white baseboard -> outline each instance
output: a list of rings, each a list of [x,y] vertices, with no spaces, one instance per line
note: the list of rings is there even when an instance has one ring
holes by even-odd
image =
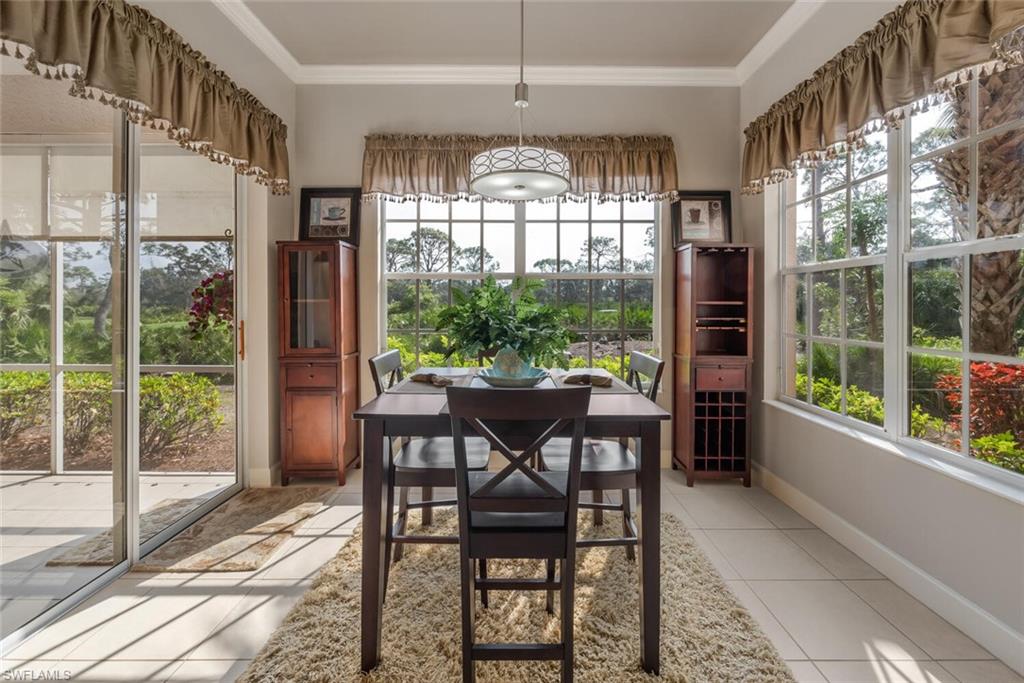
[[[763,487],[877,569],[884,575],[952,624],[974,639],[1013,669],[1024,676],[1024,636],[962,595],[894,551],[876,540],[756,462],[753,466],[755,480]]]
[[[268,468],[249,468],[248,486],[254,488],[265,488],[275,486],[280,483],[280,464],[276,463]]]

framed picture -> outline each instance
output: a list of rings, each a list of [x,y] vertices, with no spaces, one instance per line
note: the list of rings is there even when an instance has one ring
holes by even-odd
[[[678,200],[672,204],[673,246],[685,243],[694,242],[727,243],[731,241],[731,196],[729,191],[680,191]]]
[[[358,246],[361,190],[357,188],[301,188],[301,199],[299,240],[340,240]]]

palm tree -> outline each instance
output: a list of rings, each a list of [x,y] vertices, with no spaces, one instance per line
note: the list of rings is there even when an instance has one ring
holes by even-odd
[[[1008,250],[973,256],[970,281],[971,348],[975,351],[1016,357],[1019,343],[1014,334],[1015,322],[1024,307],[1024,264],[1018,251]],[[1017,129],[988,139],[979,146],[977,191],[978,195],[978,238],[1012,235],[1021,231],[1024,220],[1024,184],[1021,179],[1024,156],[1024,130]],[[1021,117],[1024,106],[1024,66],[993,74],[979,80],[979,130],[983,131]],[[934,159],[935,171],[950,202],[966,206],[970,191],[970,170],[966,148]],[[969,130],[969,88],[960,87],[952,99],[947,122],[957,134],[958,139],[966,137]],[[968,215],[954,209],[956,227],[962,239],[968,237]]]

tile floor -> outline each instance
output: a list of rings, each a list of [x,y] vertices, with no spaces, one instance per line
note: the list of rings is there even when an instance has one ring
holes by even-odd
[[[49,560],[88,538],[109,529],[113,522],[113,510],[111,476],[107,474],[70,473],[58,475],[3,473],[0,477],[0,621],[0,637],[5,636],[103,573],[108,567],[46,566]],[[214,474],[148,474],[141,477],[140,502],[144,512],[161,502],[170,499],[198,500],[212,495],[233,483],[234,476]]]
[[[799,682],[970,683],[1024,683],[1021,678],[979,646],[767,492],[728,483],[707,483],[688,490],[677,472],[665,472],[664,508],[681,519],[790,665]],[[321,513],[283,546],[260,572],[218,575],[130,574],[112,584],[69,615],[5,654],[1,670],[53,672],[75,680],[232,681],[248,663],[307,587],[319,569],[349,538],[361,512],[358,472]]]

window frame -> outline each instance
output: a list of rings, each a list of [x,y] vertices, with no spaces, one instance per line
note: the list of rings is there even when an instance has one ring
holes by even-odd
[[[972,255],[1024,249],[1024,232],[978,239],[978,152],[981,142],[1012,131],[1024,130],[1024,118],[1004,122],[984,130],[979,130],[978,79],[969,81],[970,124],[967,136],[915,156],[911,154],[912,132],[909,124],[889,130],[887,139],[888,217],[886,253],[882,255],[851,257],[833,261],[788,264],[789,243],[787,210],[801,200],[789,201],[795,179],[786,180],[776,192],[777,254],[778,347],[774,396],[766,397],[840,425],[890,442],[905,449],[986,478],[1021,487],[1024,476],[970,456],[970,420],[962,420],[959,452],[910,435],[910,357],[912,353],[960,359],[961,365],[961,393],[970,408],[970,362],[992,362],[1024,366],[1024,359],[972,351],[971,347],[970,270],[961,289],[961,348],[953,351],[912,345],[909,297],[911,293],[911,266],[916,263],[945,258],[961,258],[969,270]],[[808,378],[812,377],[811,343],[820,337],[813,335],[810,302],[810,274],[872,264],[877,261],[883,266],[883,343],[885,420],[881,427],[846,415],[846,364],[845,277],[840,278],[841,287],[843,414],[818,407],[811,402],[810,385],[804,401],[785,394],[789,383],[788,345],[791,340],[807,340]],[[968,233],[967,239],[923,247],[912,247],[911,212],[911,165],[958,149],[967,149],[970,168],[970,191],[967,205]],[[787,331],[790,316],[795,314],[787,290],[788,277],[807,272],[806,334]],[[848,177],[846,183],[822,193],[808,195],[807,200],[845,188],[849,200],[852,183]],[[832,338],[820,338],[825,343],[841,343]],[[847,218],[852,207],[847,203]]]
[[[661,315],[658,292],[661,274],[660,254],[662,202],[651,202],[652,216],[650,220],[626,218],[624,202],[615,202],[619,207],[619,217],[615,219],[593,218],[593,199],[587,201],[587,218],[561,218],[561,202],[556,202],[555,218],[527,220],[525,203],[514,203],[512,219],[497,219],[485,218],[484,201],[473,202],[481,206],[479,219],[453,219],[453,201],[447,201],[448,219],[421,218],[420,210],[423,200],[416,200],[415,218],[389,219],[416,226],[434,221],[450,225],[480,222],[482,248],[486,248],[486,223],[512,224],[514,228],[514,270],[465,272],[451,271],[427,272],[419,270],[392,273],[387,270],[387,250],[388,200],[378,198],[377,211],[380,234],[380,269],[382,286],[379,298],[379,335],[381,350],[386,350],[388,334],[412,335],[415,339],[415,351],[418,364],[421,351],[419,338],[433,331],[421,327],[418,288],[416,329],[390,328],[388,321],[389,281],[406,281],[416,283],[417,289],[423,281],[478,281],[492,275],[498,280],[513,280],[519,277],[556,283],[563,281],[617,281],[621,283],[619,294],[619,321],[617,330],[593,326],[594,295],[592,286],[588,298],[588,325],[586,329],[570,328],[573,333],[587,340],[587,365],[594,363],[592,335],[614,331],[618,336],[620,355],[624,364],[628,356],[625,349],[627,335],[639,333],[637,329],[625,327],[625,290],[627,281],[649,281],[651,285],[652,324],[650,328],[651,344],[660,349]],[[560,260],[561,246],[560,233],[562,222],[587,225],[588,262],[592,257],[589,248],[595,223],[610,222],[619,224],[619,269],[614,271],[560,271],[542,272],[529,269],[526,259],[527,225],[535,223],[549,223],[556,226],[556,263]],[[625,261],[624,234],[630,224],[654,226],[653,270],[644,272],[630,272],[623,269]],[[451,253],[449,253],[449,270],[451,266]]]

